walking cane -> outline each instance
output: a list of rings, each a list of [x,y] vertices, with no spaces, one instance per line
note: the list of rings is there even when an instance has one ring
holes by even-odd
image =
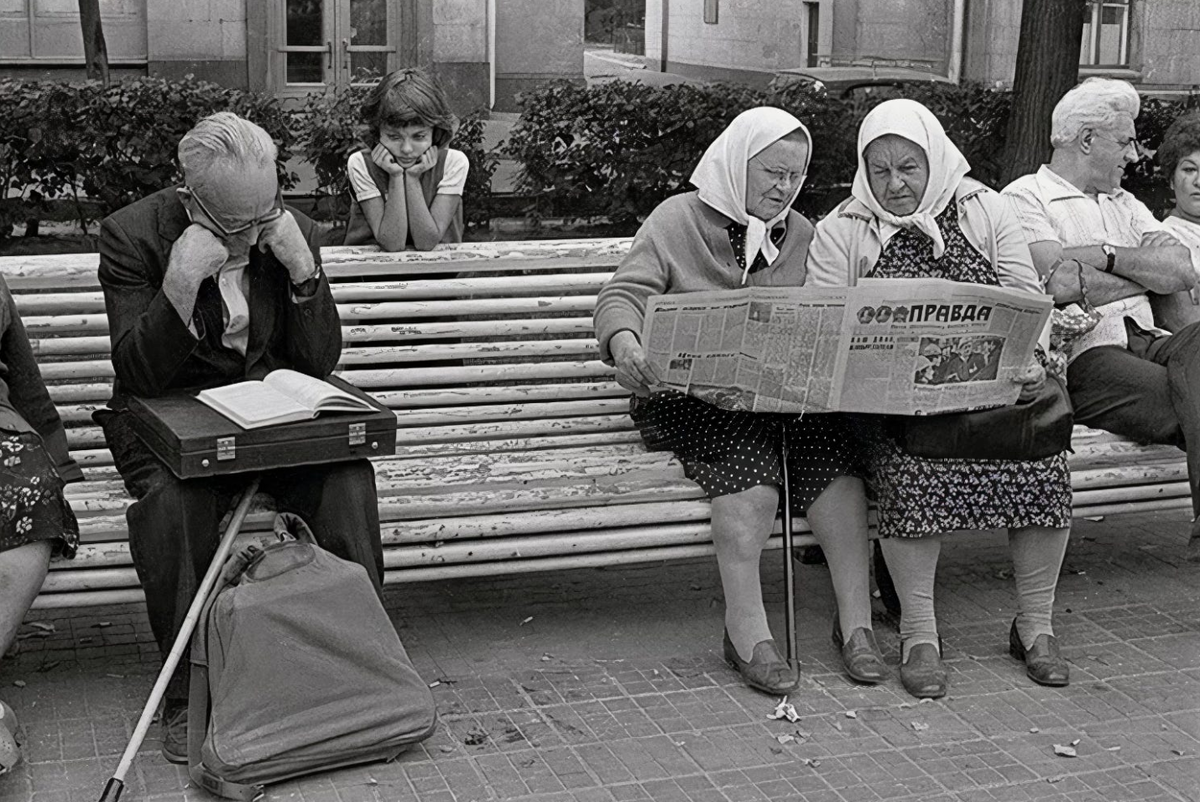
[[[209,567],[193,600],[172,649],[164,663],[128,744],[114,774],[106,783],[99,802],[118,802],[125,786],[124,779],[147,733],[156,710],[165,693],[168,684],[188,645],[202,609],[217,580],[230,553],[235,539],[247,514],[254,495],[259,487],[260,477],[255,475],[241,497]]]
[[[782,531],[784,546],[785,604],[785,624],[787,640],[787,658],[789,665],[799,670],[795,616],[794,551],[794,539],[788,467],[788,450],[786,434],[786,427],[781,426],[782,431],[780,452],[781,458],[781,491],[783,498],[783,514]]]

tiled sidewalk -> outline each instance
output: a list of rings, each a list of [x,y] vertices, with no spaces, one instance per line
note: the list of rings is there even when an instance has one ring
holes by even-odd
[[[267,799],[315,802],[518,800],[549,802],[809,800],[859,802],[900,799],[934,802],[1200,800],[1200,566],[1181,561],[1188,524],[1175,513],[1077,522],[1060,587],[1056,628],[1073,666],[1071,687],[1054,690],[1033,685],[1005,649],[1014,603],[1008,550],[1002,535],[962,535],[945,548],[940,576],[939,610],[952,686],[947,699],[917,705],[894,678],[881,687],[858,687],[843,678],[829,635],[831,600],[827,571],[817,566],[799,568],[803,686],[791,699],[802,718],[793,724],[766,719],[775,701],[745,688],[720,658],[721,607],[715,566],[710,560],[391,588],[389,606],[418,668],[434,686],[442,724],[434,737],[391,764],[375,764],[272,787]],[[94,802],[120,754],[153,679],[156,660],[143,613],[129,608],[41,618],[53,631],[26,625],[21,654],[0,664],[0,696],[15,707],[28,733],[27,762],[0,781],[0,802]],[[186,772],[163,761],[151,739],[131,775],[125,799],[208,799],[187,787]],[[772,611],[781,609],[779,559],[770,554],[765,573]],[[898,658],[894,626],[881,618],[876,627],[891,662]],[[1054,745],[1075,746],[1076,758],[1055,756]]]

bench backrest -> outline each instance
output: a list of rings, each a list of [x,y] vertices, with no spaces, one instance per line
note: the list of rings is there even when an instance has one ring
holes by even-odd
[[[626,392],[611,379],[612,370],[599,361],[591,320],[596,294],[629,247],[629,239],[464,244],[428,253],[385,254],[371,248],[324,248],[323,260],[342,319],[344,346],[338,373],[396,410],[401,428],[398,447],[471,449],[471,443],[501,440],[534,444],[549,436],[567,445],[629,438]],[[102,471],[111,464],[100,431],[91,422],[91,412],[108,401],[112,380],[107,321],[97,276],[98,254],[0,258],[0,270],[15,296],[48,387],[68,427],[69,443],[84,465]]]

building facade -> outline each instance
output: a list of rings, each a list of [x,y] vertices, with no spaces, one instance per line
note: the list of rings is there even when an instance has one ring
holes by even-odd
[[[776,70],[804,67],[837,66],[871,62],[918,68],[957,80],[966,79],[1010,87],[1014,76],[1022,0],[646,0],[646,57],[649,68],[703,78],[730,78],[765,84]],[[1200,0],[1088,0],[1080,59],[1082,75],[1105,75],[1127,79],[1146,92],[1167,95],[1187,92],[1200,83]]]
[[[225,85],[299,99],[310,93],[363,80],[405,65],[430,68],[444,85],[458,112],[484,107],[500,111],[514,110],[516,93],[555,77],[583,81],[584,0],[99,0],[112,73],[180,78],[188,74]],[[83,51],[77,0],[0,0],[0,76],[82,78]]]

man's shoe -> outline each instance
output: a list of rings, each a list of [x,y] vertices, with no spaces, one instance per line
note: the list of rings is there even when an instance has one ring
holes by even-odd
[[[890,673],[874,638],[873,630],[859,627],[853,630],[849,639],[844,642],[839,623],[835,622],[832,635],[833,644],[840,651],[847,674],[857,682],[871,684],[882,682]]]
[[[1046,633],[1037,636],[1032,647],[1027,650],[1020,639],[1014,617],[1010,630],[1009,651],[1011,656],[1025,663],[1027,676],[1038,684],[1054,687],[1068,686],[1069,682],[1069,666],[1060,653],[1056,638]]]
[[[773,639],[764,640],[756,644],[750,661],[745,661],[740,658],[726,631],[724,634],[723,647],[725,659],[741,674],[746,684],[755,689],[769,694],[780,695],[796,690],[799,685],[799,672],[791,667],[786,660],[779,652]]]
[[[911,695],[918,698],[940,698],[946,695],[948,684],[948,677],[939,652],[939,647],[927,642],[917,644],[910,649],[908,661],[902,663],[900,670],[902,684]]]
[[[176,764],[188,764],[188,704],[186,700],[165,700],[162,716],[162,724],[163,738],[162,755],[168,762]]]

